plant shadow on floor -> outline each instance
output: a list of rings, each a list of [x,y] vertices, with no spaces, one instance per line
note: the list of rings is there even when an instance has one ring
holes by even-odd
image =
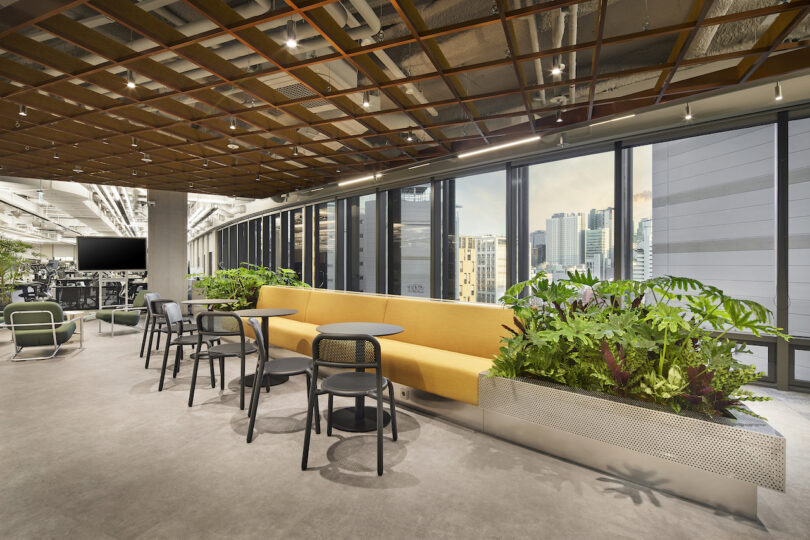
[[[644,469],[628,466],[626,471],[621,471],[614,467],[608,467],[608,472],[616,476],[608,477],[604,476],[598,477],[597,481],[613,485],[604,489],[604,493],[614,494],[616,499],[628,498],[636,505],[642,505],[645,497],[656,507],[662,506],[657,496],[672,497],[671,495],[658,491],[668,482],[664,478],[656,479],[657,471]],[[635,482],[627,478],[635,478]]]

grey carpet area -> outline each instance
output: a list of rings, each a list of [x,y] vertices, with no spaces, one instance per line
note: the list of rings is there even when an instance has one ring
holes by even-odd
[[[7,330],[0,333],[0,538],[389,538],[804,538],[810,534],[810,468],[810,395],[758,389],[776,399],[752,407],[788,438],[788,493],[759,490],[759,522],[745,520],[497,439],[438,418],[404,408],[399,411],[400,440],[393,442],[386,427],[384,476],[377,477],[375,435],[334,432],[335,436],[313,435],[309,471],[300,471],[305,413],[305,379],[298,376],[262,395],[254,443],[245,444],[248,419],[238,406],[238,360],[227,360],[225,392],[210,388],[207,366],[202,369],[194,407],[187,406],[192,364],[186,359],[176,380],[169,378],[164,392],[157,392],[161,354],[155,355],[147,371],[138,355],[141,334],[125,329],[117,337],[96,334],[96,323],[87,321],[83,350],[75,337],[54,360],[12,363],[8,359],[12,351]],[[338,406],[350,401],[335,399]]]

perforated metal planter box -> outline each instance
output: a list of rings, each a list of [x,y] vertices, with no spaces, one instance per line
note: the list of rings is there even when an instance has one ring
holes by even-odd
[[[722,418],[709,419],[695,414],[679,415],[651,404],[582,391],[531,379],[487,378],[484,372],[479,377],[479,406],[483,411],[483,427],[485,432],[667,492],[756,519],[758,486],[785,491],[786,440],[763,420],[741,413],[736,419]]]

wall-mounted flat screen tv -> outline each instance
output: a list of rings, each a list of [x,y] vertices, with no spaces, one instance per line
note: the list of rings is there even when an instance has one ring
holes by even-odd
[[[106,237],[77,237],[77,265],[79,271],[119,271],[123,270],[142,271],[147,269],[147,245],[146,238]]]

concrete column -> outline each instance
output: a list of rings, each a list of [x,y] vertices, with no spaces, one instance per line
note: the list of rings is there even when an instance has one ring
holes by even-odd
[[[148,256],[147,265],[149,290],[159,293],[162,298],[168,298],[179,302],[186,299],[188,283],[185,277],[187,273],[187,194],[183,193],[157,190],[148,190]]]

